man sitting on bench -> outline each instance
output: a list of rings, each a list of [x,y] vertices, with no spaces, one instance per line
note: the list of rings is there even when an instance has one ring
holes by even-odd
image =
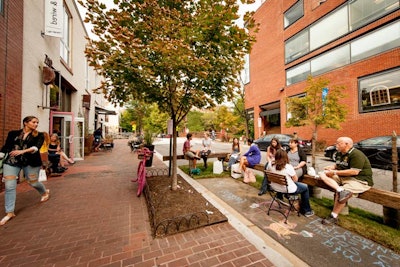
[[[337,224],[338,220],[338,215],[345,206],[346,202],[352,195],[364,192],[370,189],[373,184],[371,164],[366,156],[359,150],[353,147],[353,140],[348,137],[338,137],[336,144],[336,148],[338,152],[336,159],[336,164],[332,166],[326,166],[324,171],[319,173],[319,175],[323,182],[335,190],[336,190],[334,201],[334,207],[330,216],[322,220],[322,224]]]
[[[187,139],[184,143],[183,148],[183,152],[184,156],[193,161],[193,165],[192,168],[195,169],[196,169],[196,162],[201,159],[199,156],[200,151],[198,150],[194,151],[193,149],[192,151],[192,146],[190,142],[192,139],[192,134],[190,133],[187,134]]]

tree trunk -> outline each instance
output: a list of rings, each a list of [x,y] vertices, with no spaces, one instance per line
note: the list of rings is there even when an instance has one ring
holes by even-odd
[[[177,133],[176,128],[177,130],[177,125],[176,118],[173,117],[172,119],[173,123],[172,131],[173,129],[172,137],[173,135],[172,141],[173,139],[172,150],[172,174],[171,172],[172,177],[171,182],[172,180],[171,189],[173,191],[177,190]]]

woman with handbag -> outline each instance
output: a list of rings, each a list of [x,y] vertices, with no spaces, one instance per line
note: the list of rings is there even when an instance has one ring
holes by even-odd
[[[25,178],[29,184],[37,190],[41,196],[41,202],[46,202],[49,198],[49,190],[40,182],[38,180],[42,162],[39,150],[44,142],[44,137],[43,133],[37,131],[39,120],[33,116],[28,116],[23,119],[23,128],[19,130],[14,130],[9,132],[5,143],[1,150],[3,153],[7,154],[3,164],[3,176],[5,184],[5,208],[6,216],[0,221],[0,225],[4,225],[11,219],[16,216],[14,212],[16,199],[17,178],[21,170],[23,170]]]
[[[200,153],[201,158],[203,159],[204,165],[204,169],[207,169],[208,166],[207,163],[208,156],[211,152],[211,148],[212,140],[211,140],[209,132],[204,132],[204,139],[202,140],[202,144],[203,148]]]

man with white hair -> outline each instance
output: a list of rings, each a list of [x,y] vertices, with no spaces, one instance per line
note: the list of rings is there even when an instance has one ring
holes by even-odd
[[[323,172],[319,173],[320,178],[329,186],[336,191],[334,207],[330,216],[322,220],[322,224],[337,224],[338,220],[338,215],[345,205],[348,199],[352,197],[352,195],[364,192],[370,189],[373,184],[371,164],[366,156],[359,150],[353,147],[353,140],[348,137],[338,137],[336,144],[336,148],[338,152],[336,157],[336,161],[335,165],[325,167]]]

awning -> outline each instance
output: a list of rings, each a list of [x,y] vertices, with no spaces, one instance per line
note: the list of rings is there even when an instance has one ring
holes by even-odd
[[[99,107],[95,107],[95,112],[96,114],[105,115],[117,115],[117,113],[113,110],[109,110],[102,108]]]

